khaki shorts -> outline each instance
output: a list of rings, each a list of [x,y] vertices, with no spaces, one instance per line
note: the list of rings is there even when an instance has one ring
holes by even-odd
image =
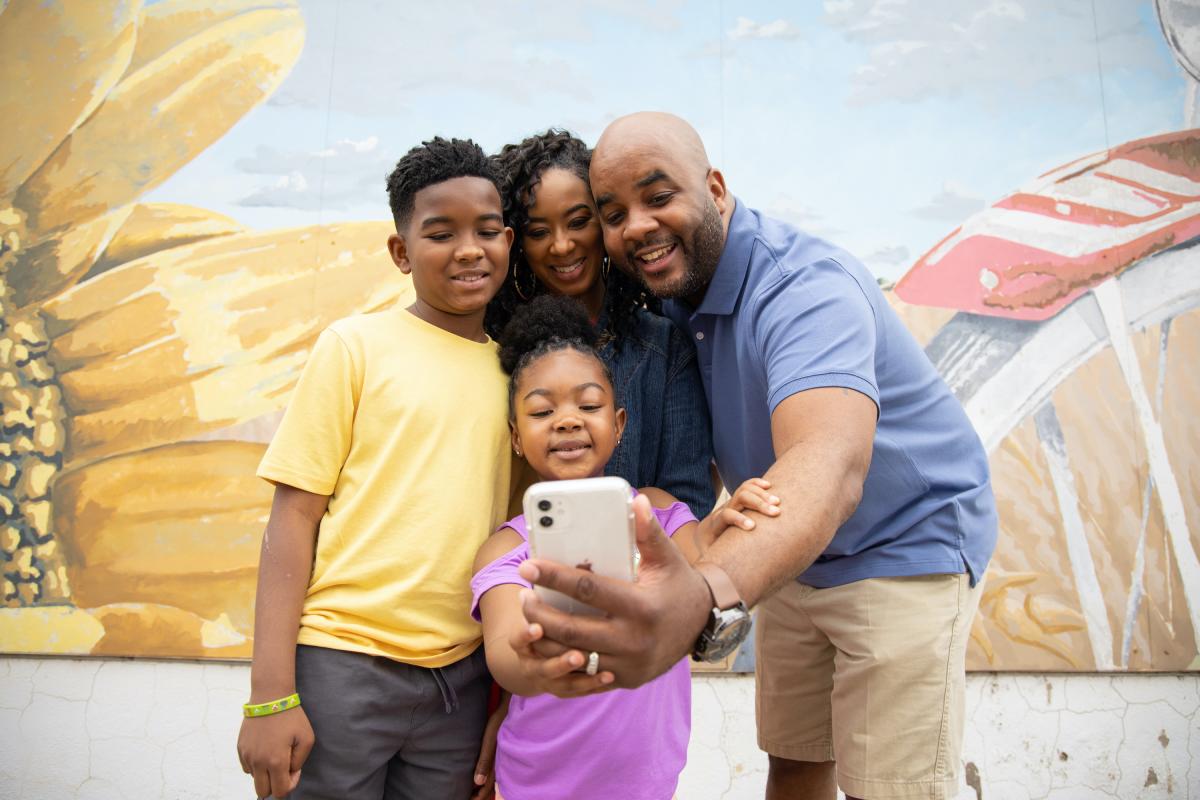
[[[967,574],[870,579],[821,590],[792,581],[758,608],[756,619],[756,706],[759,746],[773,757],[810,762],[836,761],[837,783],[844,793],[858,798],[952,798],[957,794],[964,717],[965,649],[981,586],[970,587]]]

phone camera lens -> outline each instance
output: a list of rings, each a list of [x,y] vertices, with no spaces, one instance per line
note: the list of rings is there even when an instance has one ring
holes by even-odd
[[[539,510],[544,511],[549,511],[552,505],[550,501],[546,499],[538,501],[538,506]]]
[[[553,524],[553,518],[549,516],[542,516],[539,521],[542,527],[551,527]]]

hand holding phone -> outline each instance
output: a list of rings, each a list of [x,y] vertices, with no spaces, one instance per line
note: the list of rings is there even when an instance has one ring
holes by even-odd
[[[617,476],[536,483],[525,492],[523,506],[532,556],[591,571],[599,575],[633,581],[634,575],[635,539],[631,489],[626,481]],[[600,611],[556,591],[537,586],[536,591],[544,601],[566,612],[599,615]]]

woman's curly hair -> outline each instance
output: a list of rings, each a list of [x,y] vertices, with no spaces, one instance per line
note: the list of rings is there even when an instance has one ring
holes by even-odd
[[[499,354],[501,367],[509,377],[509,406],[512,413],[516,388],[521,372],[540,357],[557,351],[570,349],[595,358],[602,368],[611,388],[613,381],[611,371],[597,351],[599,335],[590,322],[583,306],[572,298],[547,294],[533,298],[516,309],[498,339],[501,344]]]
[[[514,228],[515,236],[511,251],[509,272],[499,291],[487,307],[484,324],[489,335],[503,344],[505,327],[519,306],[524,304],[515,287],[517,272],[531,272],[522,247],[523,233],[528,223],[528,211],[542,175],[550,168],[563,169],[580,178],[590,190],[589,175],[591,152],[584,142],[565,131],[552,128],[543,133],[529,137],[517,144],[508,144],[493,158],[501,177],[501,196],[506,224]],[[610,269],[606,280],[604,301],[606,314],[605,339],[611,339],[619,350],[624,335],[632,323],[637,308],[645,308],[659,314],[662,305],[639,281],[619,269]],[[548,291],[537,280],[531,299]]]

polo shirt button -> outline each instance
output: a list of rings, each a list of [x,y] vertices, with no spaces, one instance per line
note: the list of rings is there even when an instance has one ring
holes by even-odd
[[[702,332],[697,332],[695,335],[697,340],[703,340],[704,338],[704,333]]]

